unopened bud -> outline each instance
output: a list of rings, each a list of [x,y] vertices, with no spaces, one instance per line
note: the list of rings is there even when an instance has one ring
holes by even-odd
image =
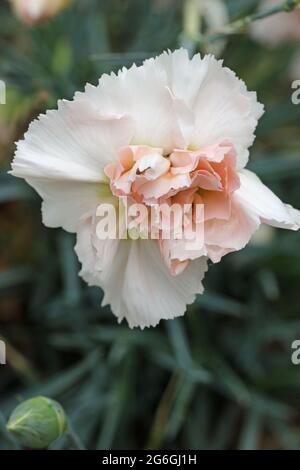
[[[17,17],[26,24],[31,25],[31,26],[40,23],[57,14],[67,6],[72,0],[10,0],[13,9]]]
[[[60,404],[53,400],[42,396],[40,396],[25,401],[16,407],[12,413],[7,424],[7,431],[24,447],[34,449],[46,449],[56,440],[63,435],[67,428],[67,419],[64,411]]]

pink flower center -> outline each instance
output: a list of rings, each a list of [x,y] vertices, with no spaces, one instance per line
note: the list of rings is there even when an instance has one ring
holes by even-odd
[[[239,188],[240,182],[236,170],[236,154],[232,145],[228,142],[193,151],[175,149],[170,155],[164,155],[162,149],[142,145],[125,147],[119,151],[118,162],[105,166],[105,172],[109,179],[112,193],[118,197],[127,196],[130,201],[145,205],[150,210],[155,205],[160,205],[165,203],[169,205],[177,204],[181,206],[190,205],[191,209],[187,215],[193,225],[199,223],[204,224],[213,219],[229,220],[231,213],[231,202],[233,193]],[[160,247],[172,273],[177,274],[186,265],[193,255],[184,252],[186,248],[176,240],[176,246],[180,253],[174,256],[170,255],[170,240],[164,242],[163,237],[159,237]],[[201,220],[196,221],[194,208],[197,204],[202,205],[204,211]],[[160,227],[164,224],[162,220]]]
[[[163,155],[162,149],[145,146],[129,146],[121,149],[119,153],[119,162],[105,166],[105,172],[109,179],[112,192],[115,196],[129,196],[136,201],[149,205],[165,201],[175,197],[177,203],[184,203],[187,198],[191,203],[191,196],[199,202],[200,197],[205,207],[205,218],[228,218],[230,210],[230,195],[241,186],[235,169],[236,155],[232,145],[225,143],[195,151],[183,150],[175,150],[169,155]]]

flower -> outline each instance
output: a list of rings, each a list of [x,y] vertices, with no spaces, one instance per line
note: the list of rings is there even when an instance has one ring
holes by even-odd
[[[14,11],[17,17],[26,24],[31,26],[39,23],[53,16],[54,16],[62,10],[69,4],[71,0],[10,0]]]
[[[46,449],[56,440],[64,434],[68,427],[67,418],[63,409],[59,403],[46,397],[39,396],[26,400],[17,406],[12,413],[7,424],[7,431],[23,446],[32,449]]]
[[[293,40],[300,41],[300,9],[297,7],[294,11],[288,12],[281,12],[258,21],[251,24],[250,31],[253,37],[261,42],[266,44],[272,47],[276,46],[282,42],[288,40]],[[278,6],[278,0],[262,0],[261,5],[262,9]]]
[[[229,15],[226,4],[223,0],[185,0],[183,7],[183,31],[184,35],[183,38],[186,42],[197,41],[202,33],[209,31],[217,31],[229,22]],[[225,48],[226,42],[223,38],[216,41],[212,42],[214,43],[205,44],[205,50],[215,55],[219,56],[222,51]]]
[[[172,53],[168,52],[147,61],[140,67],[123,68],[118,74],[103,75],[97,86],[87,85],[84,92],[76,93],[73,101],[59,101],[57,110],[49,111],[31,124],[24,140],[19,142],[12,166],[12,175],[24,178],[43,198],[42,211],[44,224],[50,227],[60,227],[77,234],[76,252],[82,265],[81,275],[89,285],[100,286],[104,291],[103,304],[110,304],[119,322],[125,317],[130,327],[153,327],[162,319],[170,319],[185,313],[186,305],[193,302],[196,295],[203,292],[202,282],[207,268],[207,261],[218,262],[225,254],[239,250],[245,246],[261,223],[296,230],[300,227],[300,212],[282,203],[253,173],[245,169],[258,120],[263,112],[263,106],[257,102],[256,93],[247,91],[245,84],[211,55],[201,58],[198,53],[190,60],[186,51],[181,49]],[[99,236],[99,210],[104,204],[119,205],[120,226],[124,220],[123,201],[125,197],[129,207],[138,203],[144,209],[142,223],[149,222],[148,231],[154,228],[158,238],[141,237],[135,240],[118,237],[103,239]],[[182,208],[183,217],[171,219],[164,214],[167,207]],[[181,227],[201,234],[192,245],[186,229],[177,237]],[[133,220],[133,228],[142,234],[144,230]],[[164,236],[166,227],[170,229],[170,238]],[[158,218],[156,210],[165,207]],[[198,205],[205,210],[198,213]]]
[[[290,12],[281,12],[263,19],[255,22],[250,25],[250,34],[254,39],[267,46],[273,48],[286,41],[295,41],[298,45],[300,41],[300,9],[299,7]],[[298,47],[297,50],[293,58],[288,71],[291,78],[297,80],[300,76],[300,51]],[[278,5],[278,0],[262,0],[261,5],[262,8],[270,8]]]

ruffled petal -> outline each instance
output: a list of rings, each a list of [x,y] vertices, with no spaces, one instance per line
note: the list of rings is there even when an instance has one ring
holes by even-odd
[[[249,153],[248,149],[252,144],[255,137],[254,133],[259,119],[263,113],[263,106],[257,102],[256,93],[248,91],[243,81],[238,79],[234,73],[229,69],[222,66],[222,61],[218,61],[212,56],[205,56],[203,60],[206,66],[206,72],[194,102],[193,108],[196,118],[195,128],[190,143],[193,148],[198,148],[213,145],[225,141],[229,141],[234,147],[237,153],[237,167],[242,168],[246,165]]]
[[[140,240],[132,242],[125,241],[120,243],[120,248],[110,269],[105,272],[101,282],[105,293],[103,304],[111,304],[112,311],[118,318],[119,322],[125,317],[130,327],[146,327],[155,326],[163,319],[171,319],[184,314],[187,305],[193,302],[196,294],[203,292],[202,280],[207,269],[206,258],[201,258],[191,262],[183,272],[177,276],[172,276],[162,260],[157,242],[148,240]]]
[[[77,239],[75,247],[75,251],[82,266],[81,270],[79,274],[90,286],[101,286],[100,280],[102,274],[106,269],[110,269],[110,267],[114,261],[120,242],[118,239],[113,239],[99,240],[96,236],[95,218],[91,216],[82,220],[77,232]]]
[[[99,201],[111,194],[103,170],[107,163],[115,160],[119,148],[130,143],[134,130],[132,120],[128,117],[102,118],[89,103],[82,101],[70,102],[61,100],[56,111],[50,111],[32,123],[24,139],[18,143],[11,173],[15,176],[22,177],[36,190],[43,199],[42,210],[44,224],[50,227],[62,227],[68,231],[75,232],[82,217],[92,211]]]
[[[222,257],[227,254],[244,248],[249,241],[254,232],[258,229],[260,223],[259,216],[247,211],[245,207],[236,199],[234,194],[232,199],[231,208],[231,217],[227,220],[215,219],[205,222],[205,241],[208,255],[213,262],[219,262]]]
[[[117,158],[117,152],[121,147],[129,144],[134,133],[134,126],[130,117],[124,116],[103,118],[88,102],[81,100],[70,102],[61,100],[58,105],[58,110],[52,110],[41,116],[31,124],[25,138],[17,144],[17,150],[12,165],[12,175],[26,178],[40,178],[48,180],[99,182],[105,180],[103,169],[105,165]]]
[[[109,195],[111,199],[109,187],[107,184],[99,183],[98,185],[94,183],[87,183],[67,181],[51,181],[31,178],[27,180],[30,185],[34,187],[43,200],[42,207],[42,212],[43,222],[46,226],[54,228],[61,227],[70,232],[75,232],[81,222],[81,219],[88,214],[92,213],[100,201],[104,201]]]
[[[241,186],[235,193],[236,198],[241,202],[248,212],[258,216],[262,222],[275,227],[297,230],[300,228],[300,211],[295,209],[289,205],[282,203],[280,199],[268,188],[263,183],[255,174],[248,170],[244,170],[239,173]]]
[[[97,241],[98,249],[95,248],[95,239],[93,243],[91,221],[86,221],[78,232],[76,250],[78,256],[82,264],[81,276],[91,285],[102,287],[104,291],[103,305],[110,304],[113,312],[120,322],[125,318],[131,328],[137,326],[143,328],[157,325],[161,319],[171,319],[184,314],[187,305],[193,302],[196,294],[203,292],[202,280],[207,269],[207,263],[204,257],[191,262],[182,273],[175,276],[171,275],[161,256],[158,243],[152,240],[117,240]],[[98,267],[99,258],[107,252],[105,263]]]
[[[246,165],[249,153],[248,149],[252,144],[255,138],[254,133],[258,120],[263,113],[263,106],[257,102],[256,93],[248,91],[243,81],[239,80],[231,70],[222,66],[222,61],[218,61],[211,55],[207,55],[202,58],[198,53],[190,60],[186,50],[180,49],[173,52],[165,52],[157,58],[145,61],[155,65],[157,73],[166,72],[168,85],[173,95],[186,105],[194,114],[195,124],[193,131],[189,135],[189,143],[191,147],[196,149],[216,144],[227,140],[233,144],[238,154],[237,164],[239,169]]]
[[[191,60],[186,49],[181,48],[172,52],[163,52],[161,55],[154,59],[155,64],[158,70],[163,70],[167,76],[167,85],[176,97],[186,103],[189,109],[193,109],[194,104],[198,95],[200,89],[207,73],[208,67],[208,63],[207,59],[201,58],[200,54],[195,54]],[[154,61],[151,58],[146,64],[151,61]]]
[[[168,85],[167,75],[163,69],[156,66],[155,59],[150,59],[141,68],[134,65],[129,69],[124,68],[116,75],[103,75],[97,87],[90,85],[86,87],[85,93],[77,93],[76,98],[88,100],[104,114],[129,114],[135,122],[136,129],[132,143],[138,145],[146,145],[163,148],[164,153],[169,153],[175,148],[185,148],[188,144],[187,137],[194,126],[194,116],[183,101],[174,96]]]

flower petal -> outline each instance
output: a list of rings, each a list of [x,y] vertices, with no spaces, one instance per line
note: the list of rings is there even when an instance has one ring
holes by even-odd
[[[194,125],[194,117],[183,101],[174,96],[169,88],[166,73],[162,68],[156,67],[155,60],[151,59],[141,67],[134,65],[129,69],[124,68],[116,75],[103,75],[97,87],[88,85],[84,94],[79,92],[76,96],[80,99],[87,99],[104,114],[129,114],[135,122],[136,130],[132,143],[138,145],[148,145],[154,147],[162,147],[165,153],[169,153],[175,148],[184,148],[188,143],[185,136]]]
[[[252,144],[255,138],[254,133],[258,120],[263,113],[263,106],[257,102],[256,93],[247,91],[246,87],[243,81],[238,79],[234,73],[229,69],[222,66],[222,62],[217,60],[212,56],[207,56],[203,59],[206,65],[206,74],[202,81],[194,103],[193,110],[196,116],[196,122],[194,132],[191,138],[190,144],[195,148],[208,146],[225,141],[229,141],[234,147],[237,153],[237,167],[242,168],[246,165],[249,153],[248,149]]]
[[[33,186],[43,200],[42,205],[42,213],[43,223],[47,226],[53,228],[61,227],[69,232],[75,232],[81,223],[81,219],[93,213],[96,207],[102,202],[109,202],[114,203],[113,197],[107,184],[99,183],[100,184],[65,181],[51,181],[31,178],[26,181]]]
[[[205,224],[205,241],[208,255],[214,263],[219,262],[222,256],[231,252],[238,251],[246,246],[254,232],[256,231],[260,224],[259,218],[254,214],[246,210],[240,202],[236,199],[234,194],[232,199],[231,210],[231,215],[228,220],[216,219],[208,220]]]
[[[120,243],[119,239],[111,239],[99,240],[96,235],[96,226],[97,220],[94,215],[92,215],[82,220],[77,232],[77,241],[74,249],[82,266],[81,270],[79,274],[90,286],[101,286],[100,281],[102,272],[110,268],[114,260]]]
[[[241,186],[235,193],[236,198],[247,208],[248,212],[256,215],[260,218],[262,222],[275,227],[297,230],[300,228],[300,211],[293,208],[289,205],[284,204],[269,188],[267,188],[255,174],[248,170],[244,170],[239,173]]]
[[[87,101],[78,100],[73,102],[59,101],[58,110],[49,111],[31,124],[25,138],[17,144],[17,149],[12,166],[12,175],[26,178],[40,178],[54,180],[96,182],[104,181],[103,167],[108,163],[114,160],[117,156],[117,152],[121,147],[129,144],[134,132],[133,122],[128,116],[103,118]]]
[[[204,257],[191,262],[182,273],[175,276],[171,275],[161,256],[158,243],[152,240],[110,240],[97,242],[98,250],[94,249],[96,244],[92,242],[92,230],[89,220],[83,224],[78,232],[76,250],[78,256],[83,265],[80,274],[90,285],[101,287],[104,291],[103,305],[110,304],[113,312],[120,322],[125,318],[131,328],[138,326],[142,328],[157,325],[161,319],[171,319],[184,314],[187,305],[193,302],[196,294],[203,292],[202,280],[207,269],[207,263]],[[101,256],[106,253],[106,260],[99,270],[97,264]]]
[[[200,54],[195,54],[191,60],[186,49],[181,48],[172,52],[164,52],[155,59],[155,66],[159,69],[163,70],[167,75],[167,84],[174,96],[186,103],[189,109],[193,109],[193,107],[203,81],[207,73],[208,61],[204,58],[202,60]],[[147,64],[150,61],[146,61]]]
[[[225,141],[230,141],[234,146],[238,154],[237,164],[239,168],[244,167],[248,159],[248,149],[254,141],[254,133],[258,120],[263,113],[263,106],[257,102],[256,93],[248,92],[243,81],[238,79],[231,70],[222,66],[222,61],[218,61],[211,55],[207,55],[202,58],[198,53],[190,60],[187,51],[182,48],[173,52],[165,52],[154,60],[157,70],[163,69],[167,75],[168,85],[173,95],[186,105],[195,114],[195,126],[193,132],[189,134],[190,138],[189,144],[194,148],[201,148]]]
[[[125,318],[131,328],[138,326],[142,328],[157,325],[161,319],[171,319],[184,314],[187,305],[193,302],[196,294],[203,292],[202,280],[207,269],[206,258],[201,258],[190,263],[188,267],[182,273],[175,277],[170,274],[161,257],[157,242],[148,240],[139,240],[132,242],[120,242],[120,249],[110,270],[105,273],[102,283],[105,294],[103,304],[110,303],[113,312],[120,321]]]

